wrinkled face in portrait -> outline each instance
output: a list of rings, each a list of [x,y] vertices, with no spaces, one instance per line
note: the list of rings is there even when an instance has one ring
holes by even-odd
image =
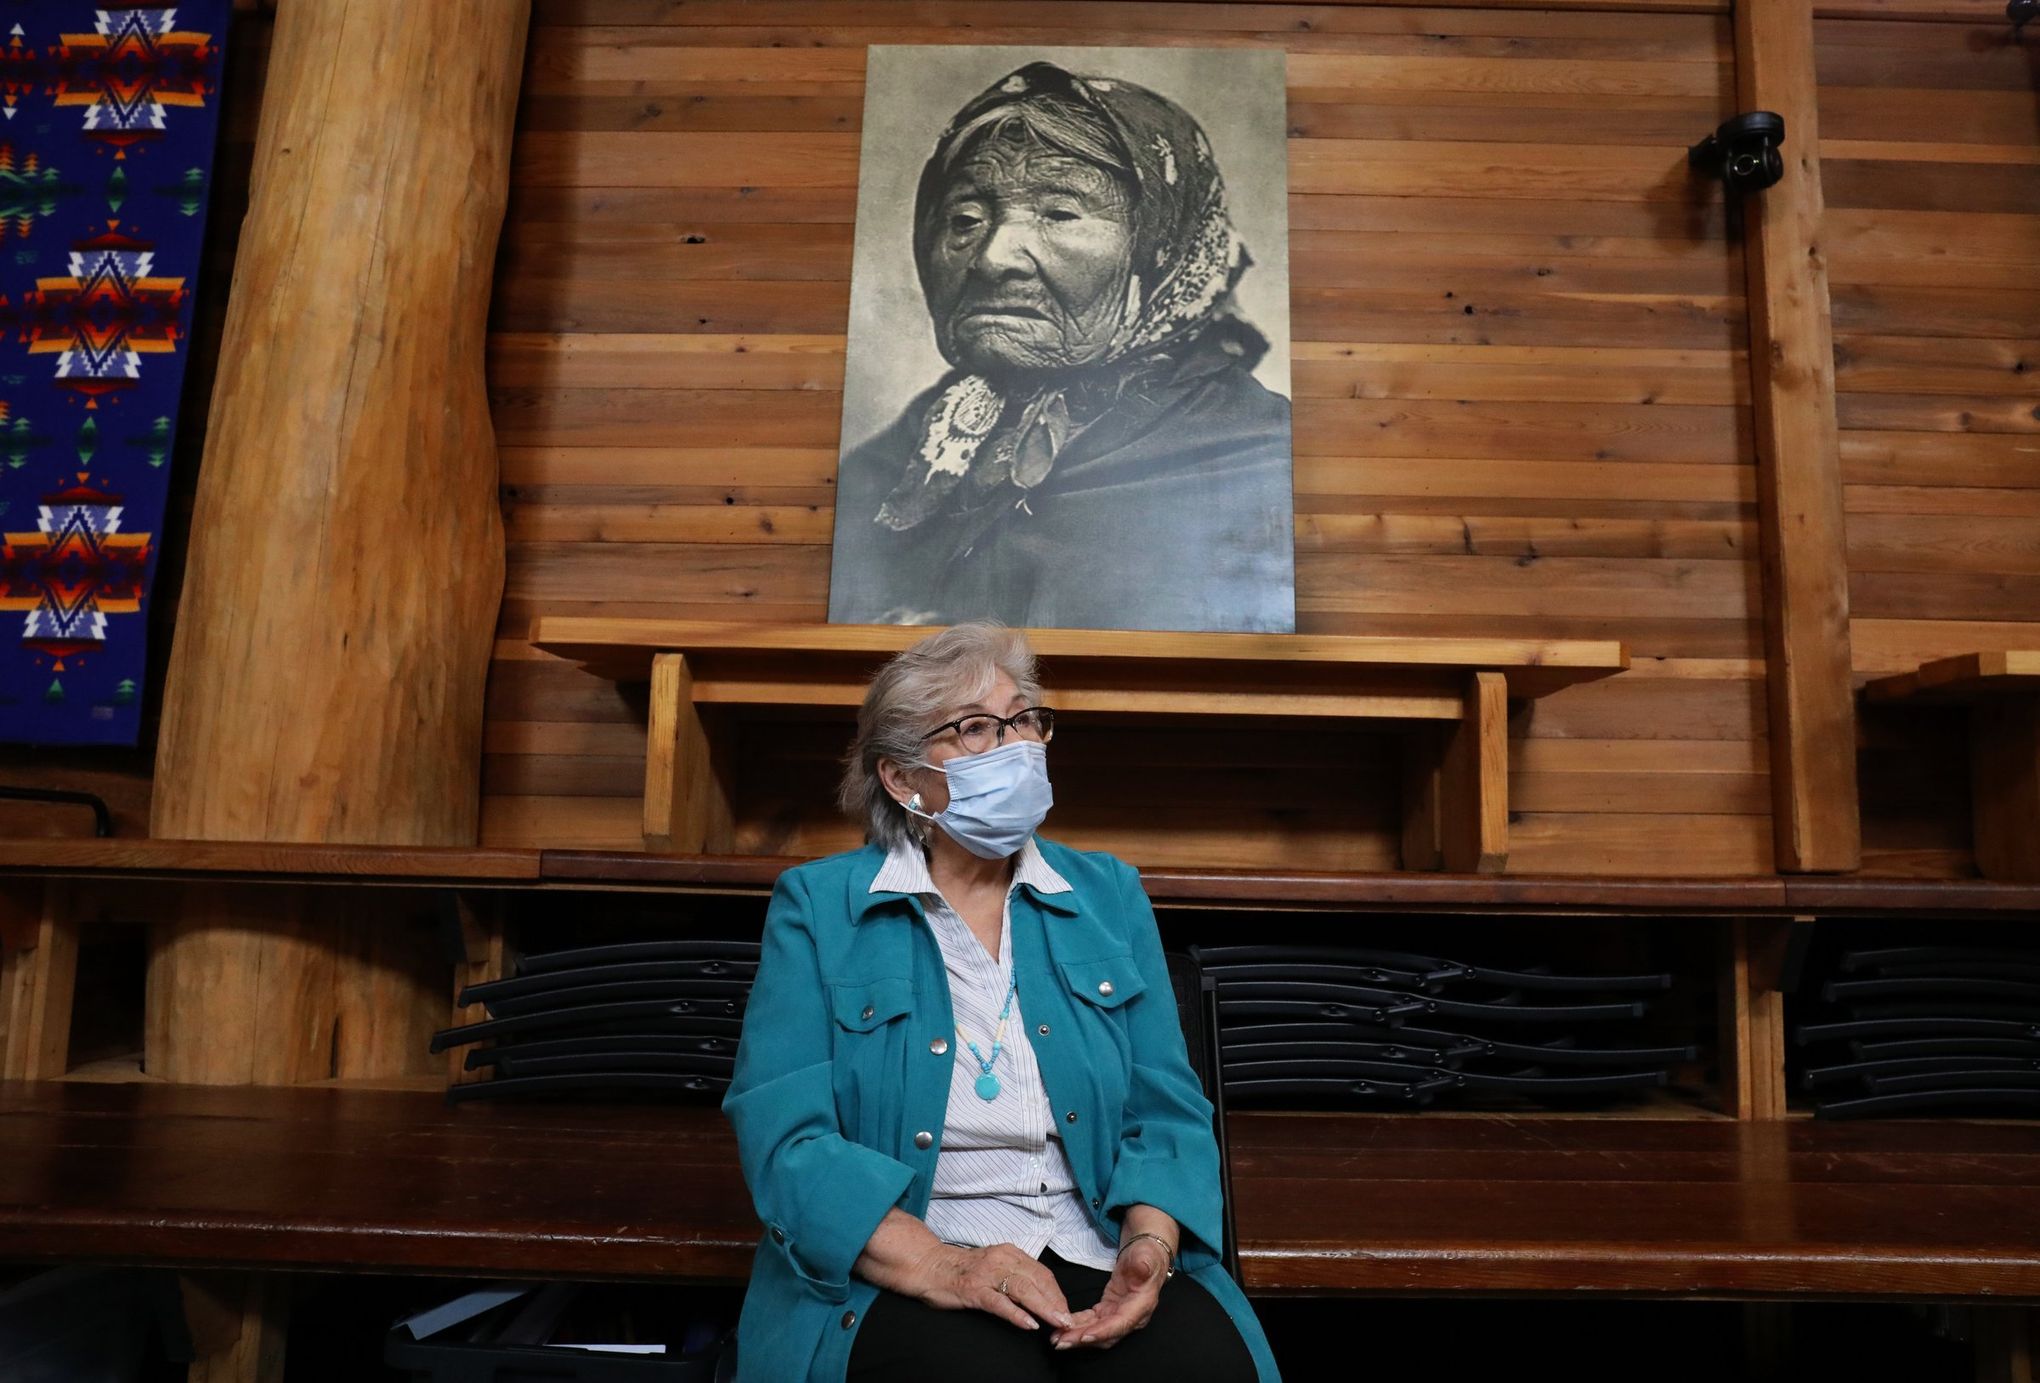
[[[940,200],[924,283],[939,345],[947,359],[970,371],[993,374],[1061,369],[1092,363],[1107,354],[1128,303],[1133,196],[1126,181],[1103,167],[1044,145],[1016,124],[988,135],[954,164]]]

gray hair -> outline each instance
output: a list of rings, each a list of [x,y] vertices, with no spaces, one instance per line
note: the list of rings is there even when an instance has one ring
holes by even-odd
[[[1029,703],[1038,700],[1041,691],[1036,658],[1023,632],[993,620],[959,623],[923,639],[890,659],[874,675],[859,710],[854,738],[846,754],[837,802],[845,813],[865,826],[866,839],[887,849],[916,838],[915,821],[886,790],[877,771],[881,757],[909,766],[923,755],[923,737],[944,719],[946,710],[982,699],[1003,671]]]

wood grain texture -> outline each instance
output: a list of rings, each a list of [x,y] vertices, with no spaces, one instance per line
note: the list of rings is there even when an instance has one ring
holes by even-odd
[[[0,875],[15,873],[152,877],[205,876],[222,879],[239,876],[318,877],[335,883],[439,880],[536,881],[540,873],[540,853],[535,850],[423,847],[326,846],[285,843],[191,841],[172,839],[87,839],[72,840],[0,840]]]
[[[79,945],[79,927],[68,882],[51,880],[39,887],[19,883],[0,895],[0,909],[8,915],[0,939],[0,1079],[45,1080],[59,1077],[67,1071]]]
[[[1785,1066],[1786,1036],[1783,996],[1778,990],[1776,961],[1765,953],[1776,951],[1781,925],[1772,921],[1735,918],[1721,929],[1716,986],[1719,1078],[1723,1111],[1740,1120],[1784,1119],[1786,1113]]]
[[[465,890],[451,899],[452,925],[459,930],[459,952],[454,963],[452,992],[445,1026],[454,1027],[478,1020],[485,1015],[479,1006],[460,1002],[467,987],[511,975],[515,960],[503,898]],[[493,1068],[469,1069],[466,1065],[467,1047],[452,1047],[445,1053],[447,1085],[468,1084],[493,1077]]]
[[[864,52],[868,42],[1114,42],[1281,46],[1289,52],[1299,628],[1313,635],[1618,640],[1680,688],[1564,689],[1511,728],[1515,845],[1542,870],[1730,874],[1772,867],[1760,707],[1762,655],[1742,258],[1717,190],[1686,175],[1683,147],[1734,109],[1728,10],[1038,3],[1022,11],[966,0],[902,7],[815,0],[727,6],[577,0],[537,7],[492,324],[489,379],[502,450],[510,564],[486,718],[483,839],[510,846],[633,846],[642,835],[626,786],[642,779],[643,705],[566,667],[512,652],[533,619],[561,615],[801,624],[824,618]],[[1396,758],[1356,753],[1348,804],[1327,801],[1317,766],[1274,762],[1229,821],[1190,809],[1199,789],[1137,804],[1118,786],[1167,763],[1104,776],[1075,738],[1057,744],[1062,837],[1152,864],[1386,869],[1403,852]],[[745,778],[777,785],[734,802],[737,849],[821,854],[856,842],[830,809],[826,753],[786,760],[745,735]],[[1718,776],[1673,768],[1697,744],[1736,756],[1743,767]],[[1579,152],[1582,121],[1603,127],[1591,158]],[[1580,756],[1547,764],[1540,750],[1578,745]]]
[[[157,836],[461,844],[475,841],[482,684],[502,564],[493,438],[479,366],[528,10],[522,3],[406,6],[398,23],[374,6],[315,0],[280,12],[256,158],[254,195],[240,248],[193,527],[195,538],[166,688],[151,825]],[[379,92],[374,102],[339,99],[366,80]]]
[[[447,1107],[436,1093],[15,1083],[0,1087],[0,1234],[23,1256],[280,1268],[578,1276],[673,1275],[738,1281],[747,1276],[758,1230],[727,1122],[713,1106],[609,1108],[577,1112],[528,1105]]]
[[[1858,750],[1866,815],[1890,853],[1925,860],[1938,853],[1960,871],[2017,868],[2032,827],[2016,825],[2002,854],[1993,804],[2019,798],[1976,788],[2001,776],[2016,785],[2024,747],[2018,722],[1963,729],[1967,716],[1930,710],[2000,686],[2015,697],[2021,680],[2005,663],[2034,646],[2040,603],[2029,583],[2040,562],[2040,507],[2035,507],[2030,328],[2040,308],[2021,266],[2040,248],[2040,105],[2035,105],[2031,46],[2014,43],[2000,6],[1862,3],[1816,25],[1822,131],[1826,161],[1823,165],[1842,463],[1847,492],[1853,642],[1866,715],[1875,708],[1884,726]],[[1920,782],[1915,765],[1936,770],[1936,781]],[[1928,794],[1943,799],[1938,809],[1916,807]],[[1944,722],[1959,730],[1944,744]]]
[[[1828,1122],[1545,1118],[1424,1119],[1235,1111],[1229,1120],[1244,1283],[1251,1291],[1610,1291],[1628,1294],[1991,1298],[2040,1292],[2040,1154],[2016,1124],[1962,1121]],[[725,1120],[712,1108],[445,1107],[432,1093],[212,1090],[165,1086],[8,1085],[0,1092],[0,1226],[21,1258],[92,1256],[149,1264],[193,1259],[265,1267],[741,1280],[758,1234]]]
[[[1861,862],[1849,648],[1849,596],[1826,274],[1820,247],[1822,209],[1811,0],[1777,0],[1737,7],[1737,79],[1741,107],[1777,111],[1785,119],[1784,177],[1778,184],[1744,200],[1758,469],[1776,864],[1794,872],[1854,870]]]
[[[259,1272],[211,1272],[179,1274],[179,1288],[195,1354],[187,1370],[187,1383],[281,1383],[284,1373],[290,1295],[287,1284],[273,1275]]]
[[[1540,909],[1648,913],[1820,911],[1837,917],[1876,916],[2011,918],[2040,910],[2040,887],[1971,878],[1712,876],[1682,876],[1662,870],[1628,875],[1517,874],[1500,878],[1342,868],[1326,871],[1221,868],[1195,863],[1143,869],[1144,887],[1161,904],[1191,906],[1311,905],[1332,908]],[[477,852],[473,868],[456,876],[434,857],[412,873],[335,873],[329,850],[278,845],[232,847],[209,843],[137,842],[109,851],[103,842],[64,843],[55,851],[40,843],[0,841],[0,879],[38,892],[43,876],[94,876],[96,889],[113,884],[159,890],[162,884],[205,886],[263,878],[274,884],[317,884],[336,891],[384,887],[399,878],[418,889],[596,887],[622,891],[710,891],[765,897],[779,873],[804,856],[647,856],[634,841],[630,850],[567,848],[525,852]],[[1582,746],[1589,757],[1644,762],[1666,756],[1668,791],[1683,777],[1703,781],[1720,771],[1719,750],[1749,751],[1746,744],[1704,741],[1588,741]],[[1573,746],[1564,741],[1517,740],[1511,753],[1544,759]],[[626,822],[637,825],[642,801],[632,783],[615,799]],[[1704,817],[1682,816],[1671,827],[1683,831]],[[508,861],[502,875],[486,872],[493,861]]]
[[[1336,671],[1342,681],[1372,671],[1452,678],[1469,670],[1493,669],[1508,677],[1509,693],[1527,698],[1616,675],[1629,665],[1626,650],[1612,642],[1487,640],[1057,629],[1033,632],[1028,642],[1039,657],[1058,666],[1061,685],[1136,688],[1149,671],[1193,697],[1200,686],[1250,678],[1256,688],[1324,684],[1322,673]],[[857,680],[893,655],[935,631],[929,627],[845,624],[754,625],[731,622],[557,617],[536,621],[529,634],[532,647],[576,661],[593,673],[616,680],[641,680],[656,673],[658,657],[667,650],[693,655],[695,663],[716,665],[729,689],[716,695],[701,690],[708,677],[698,667],[691,680],[700,699],[745,699],[744,684],[751,678],[793,685],[812,680],[837,696],[836,680],[814,669],[853,669]],[[841,704],[858,704],[862,688]]]
[[[2030,694],[2018,697],[1996,697],[1980,701],[1970,709],[1970,767],[1977,867],[1986,877],[2019,882],[2040,882],[2040,695]]]
[[[1462,718],[1444,729],[1445,740],[1439,774],[1437,820],[1443,868],[1458,873],[1499,873],[1506,870],[1509,850],[1508,685],[1499,673],[1484,671],[1475,673],[1467,680]]]
[[[1943,1290],[1957,1297],[2026,1296],[2040,1287],[2040,1177],[2030,1133],[2016,1123],[1608,1120],[1474,1120],[1232,1112],[1228,1120],[1244,1286],[1263,1292],[1601,1291],[1635,1295],[1862,1298]]]
[[[731,850],[733,842],[730,748],[727,735],[700,703],[703,698],[687,654],[663,653],[653,656],[650,679],[644,803],[644,841],[646,850],[667,853],[716,853]]]

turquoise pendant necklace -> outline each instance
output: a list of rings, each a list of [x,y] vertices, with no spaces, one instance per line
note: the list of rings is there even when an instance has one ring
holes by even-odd
[[[974,1042],[964,1039],[980,1069],[980,1074],[973,1085],[980,1099],[990,1102],[996,1099],[1001,1089],[1000,1081],[992,1071],[1003,1044],[1003,1036],[1016,989],[1016,981],[1010,979],[1008,991],[994,1038],[990,1057],[986,1057]],[[959,1027],[958,1036],[962,1035]]]

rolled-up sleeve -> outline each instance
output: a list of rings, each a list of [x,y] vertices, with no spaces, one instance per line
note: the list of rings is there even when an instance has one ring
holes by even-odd
[[[830,1023],[814,940],[809,896],[796,871],[788,871],[776,884],[765,922],[760,958],[748,1002],[732,1080],[721,1106],[734,1129],[744,1176],[769,1242],[787,1256],[794,1271],[823,1295],[839,1301],[848,1291],[850,1270],[877,1226],[910,1185],[914,1173],[905,1163],[843,1136],[835,1106]]]
[[[1132,1064],[1119,1147],[1106,1193],[1105,1214],[1117,1217],[1133,1204],[1148,1204],[1173,1216],[1183,1231],[1178,1253],[1187,1268],[1218,1257],[1222,1236],[1222,1190],[1212,1105],[1191,1065],[1153,910],[1135,870],[1121,862],[1121,908],[1135,960],[1145,991],[1127,1007]]]

